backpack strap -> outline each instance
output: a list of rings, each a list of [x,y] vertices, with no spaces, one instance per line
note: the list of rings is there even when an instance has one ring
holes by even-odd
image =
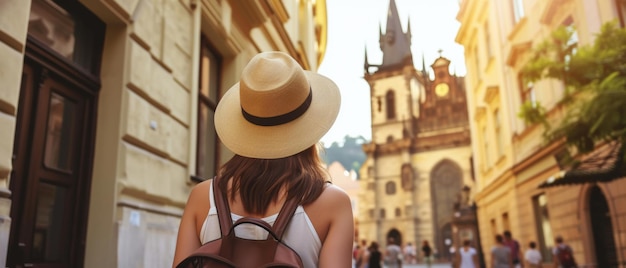
[[[221,191],[213,179],[213,185],[214,199],[217,211],[218,219],[220,225],[221,235],[223,237],[227,236],[233,225],[231,213],[226,197],[227,195]],[[272,228],[278,239],[282,241],[282,236],[295,212],[298,206],[298,202],[296,198],[291,198],[284,203]],[[268,236],[268,240],[272,238],[272,236]]]
[[[298,202],[296,198],[292,198],[285,201],[280,211],[277,218],[273,225],[274,232],[279,239],[279,240],[283,240],[282,239],[283,234],[291,220],[298,206]],[[268,235],[268,239],[270,238]]]
[[[226,196],[217,185],[214,178],[213,182],[213,187],[214,199],[217,211],[218,220],[220,225],[221,237],[226,237],[233,226],[230,208],[228,203],[225,197]]]

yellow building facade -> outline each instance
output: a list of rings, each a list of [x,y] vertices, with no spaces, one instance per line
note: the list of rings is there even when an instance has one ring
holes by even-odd
[[[214,175],[217,167],[232,155],[218,142],[213,125],[213,113],[221,95],[237,81],[244,66],[257,52],[275,50],[289,52],[305,69],[315,71],[323,58],[326,46],[326,14],[325,1],[147,0],[9,0],[0,2],[0,126],[0,266],[21,267],[48,265],[52,267],[171,267],[180,217],[191,188],[198,182]]]
[[[560,236],[573,248],[578,264],[592,267],[625,267],[626,256],[626,180],[619,179],[606,183],[591,183],[553,187],[538,187],[567,172],[559,167],[558,160],[566,149],[562,142],[546,143],[542,136],[543,128],[538,125],[526,125],[517,115],[524,101],[539,101],[548,111],[551,118],[558,120],[563,114],[563,107],[557,104],[563,93],[563,83],[552,80],[543,80],[532,84],[523,82],[519,72],[528,60],[531,49],[545,39],[559,26],[573,27],[576,33],[571,41],[583,45],[591,44],[603,23],[616,20],[624,28],[625,1],[567,0],[523,0],[491,1],[485,0],[471,1],[460,1],[460,8],[457,18],[461,24],[455,40],[464,46],[467,69],[466,81],[476,180],[476,201],[481,239],[487,263],[492,259],[488,253],[495,242],[495,235],[509,229],[525,250],[531,241],[536,242],[545,262],[551,262],[555,236]],[[573,156],[585,160],[593,156]]]

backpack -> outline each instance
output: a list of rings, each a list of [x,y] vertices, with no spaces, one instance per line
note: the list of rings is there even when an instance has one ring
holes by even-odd
[[[206,243],[192,253],[179,264],[176,268],[204,268],[208,267],[217,268],[230,268],[285,267],[304,267],[298,254],[292,249],[282,242],[282,235],[294,214],[298,204],[294,198],[287,201],[281,209],[273,227],[263,220],[246,217],[240,219],[233,224],[228,203],[224,200],[225,195],[218,187],[214,192],[221,233],[221,238]],[[253,224],[264,229],[269,233],[266,240],[253,240],[240,238],[235,236],[235,227],[242,224]]]
[[[566,268],[570,268],[577,267],[577,265],[574,259],[572,251],[570,247],[568,246],[563,247],[565,248],[559,248],[557,245],[557,257],[559,261],[561,267]]]

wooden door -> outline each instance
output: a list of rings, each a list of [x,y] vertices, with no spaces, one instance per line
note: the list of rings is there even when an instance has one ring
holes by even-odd
[[[17,125],[14,147],[14,167],[10,187],[13,194],[11,216],[13,220],[12,224],[8,258],[8,267],[81,267],[83,262],[92,160],[94,110],[93,103],[95,96],[87,93],[81,86],[63,78],[59,71],[27,59],[24,66]]]

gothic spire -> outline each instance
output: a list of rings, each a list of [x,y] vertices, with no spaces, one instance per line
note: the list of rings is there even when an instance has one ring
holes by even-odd
[[[383,50],[384,45],[385,41],[383,40],[385,40],[382,30],[382,24],[379,23],[379,45],[381,50]]]
[[[427,73],[428,72],[426,68],[425,59],[424,52],[422,52],[422,71],[423,73]]]
[[[390,68],[406,64],[412,64],[412,55],[410,49],[410,33],[403,33],[401,24],[396,5],[395,0],[390,0],[389,9],[388,8],[386,30],[383,38],[382,33],[379,41],[383,55],[383,61],[380,69]]]
[[[430,81],[430,78],[428,70],[426,68],[424,52],[422,52],[422,70],[421,70],[423,78],[424,78],[424,84],[427,88]]]
[[[411,46],[411,42],[412,36],[411,30],[410,15],[408,18],[407,26],[407,30],[406,34],[409,45],[409,47]]]
[[[368,60],[367,51],[367,46],[365,46],[364,64],[364,69],[365,73],[369,73],[369,69],[370,65]]]

